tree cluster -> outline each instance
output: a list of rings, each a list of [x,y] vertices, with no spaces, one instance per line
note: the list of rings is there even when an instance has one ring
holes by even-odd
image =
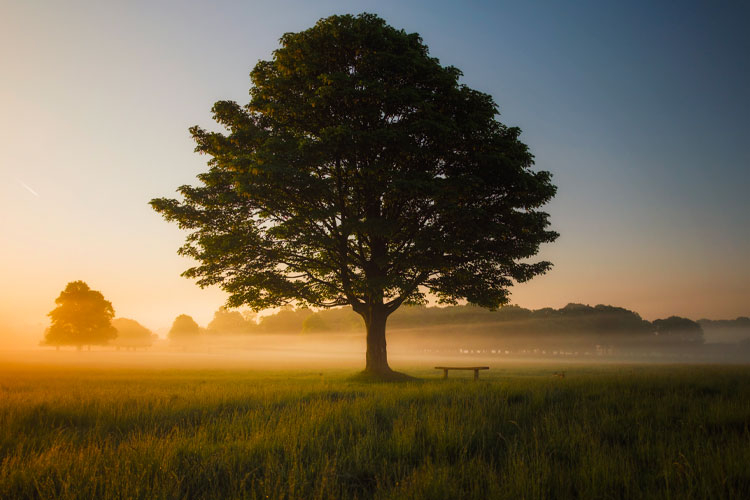
[[[438,307],[410,306],[399,309],[391,318],[391,327],[400,331],[428,332],[426,336],[441,335],[440,331],[468,330],[488,338],[521,336],[531,341],[538,337],[545,342],[555,338],[561,339],[579,337],[596,340],[605,344],[629,342],[678,343],[703,342],[702,325],[685,318],[672,317],[651,322],[645,320],[637,313],[624,308],[601,304],[594,306],[571,303],[560,309],[548,308],[533,310],[511,305],[492,311],[472,305]],[[249,321],[242,313],[219,308],[205,333],[226,334],[267,333],[304,334],[327,333],[354,333],[366,330],[361,317],[348,308],[337,308],[314,311],[310,309],[285,307],[272,314],[263,316],[258,322]],[[193,330],[197,335],[200,329],[194,324]]]
[[[41,345],[59,346],[76,346],[79,350],[84,346],[94,346],[111,345],[132,349],[151,346],[156,337],[152,332],[134,320],[125,318],[114,319],[115,312],[111,302],[105,299],[101,292],[92,289],[84,281],[75,281],[69,283],[55,300],[56,306],[48,315],[51,321],[50,327],[46,330]]]

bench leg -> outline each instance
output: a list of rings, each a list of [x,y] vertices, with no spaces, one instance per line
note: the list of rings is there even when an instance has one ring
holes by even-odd
[[[476,369],[474,371],[474,380],[478,380],[479,378],[479,371],[480,370]]]
[[[443,379],[447,379],[448,375],[448,369],[444,369],[443,372],[444,372],[443,377]]]

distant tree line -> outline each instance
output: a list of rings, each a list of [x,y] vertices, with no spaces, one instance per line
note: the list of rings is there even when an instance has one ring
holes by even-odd
[[[732,344],[750,344],[750,318],[742,317],[732,320],[693,320],[675,316],[648,322],[635,312],[624,308],[605,305],[592,306],[572,303],[560,309],[548,308],[533,310],[511,305],[493,311],[470,305],[442,307],[408,306],[400,308],[390,319],[394,337],[416,337],[438,341],[470,339],[473,345],[495,345],[499,342],[511,349],[518,346],[541,346],[552,349],[598,346],[624,348],[631,347],[691,347],[703,345],[708,331],[714,339]],[[41,345],[82,347],[96,345],[112,345],[119,349],[149,348],[157,337],[153,332],[133,319],[115,317],[114,307],[99,291],[93,290],[83,281],[75,281],[68,284],[55,301],[56,307],[49,314],[51,325],[46,331]],[[314,311],[310,309],[285,307],[260,317],[249,311],[241,312],[220,307],[204,329],[190,315],[182,314],[176,317],[168,334],[169,340],[175,344],[221,336],[238,336],[250,334],[362,334],[365,330],[362,318],[347,307]]]
[[[509,339],[515,343],[552,345],[556,342],[567,345],[580,344],[663,346],[695,346],[705,343],[704,329],[731,328],[744,332],[744,337],[738,336],[737,341],[750,337],[750,321],[746,318],[718,321],[704,320],[696,321],[676,316],[650,321],[645,320],[637,313],[624,308],[606,305],[593,306],[572,303],[560,309],[548,308],[533,310],[511,305],[495,311],[469,305],[442,307],[404,306],[393,314],[390,321],[394,336],[407,335],[437,338],[470,334],[474,338],[484,338],[490,341]],[[252,314],[220,308],[205,329],[199,328],[197,324],[191,327],[192,334],[209,336],[226,335],[290,333],[295,334],[355,334],[364,332],[364,326],[360,317],[348,308],[340,308],[315,311],[305,308],[295,309],[288,307],[259,318]]]

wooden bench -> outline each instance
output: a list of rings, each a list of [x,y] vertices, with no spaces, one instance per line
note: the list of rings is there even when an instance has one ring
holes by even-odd
[[[439,366],[434,369],[443,369],[443,379],[446,379],[448,376],[448,370],[474,370],[474,380],[478,380],[479,376],[479,370],[489,370],[489,367],[485,366],[469,367],[455,367]]]

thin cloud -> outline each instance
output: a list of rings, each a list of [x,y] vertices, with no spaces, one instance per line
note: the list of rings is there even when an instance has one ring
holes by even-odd
[[[39,197],[39,194],[33,189],[31,187],[21,180],[17,178],[16,180],[28,191],[32,194],[37,197]]]

